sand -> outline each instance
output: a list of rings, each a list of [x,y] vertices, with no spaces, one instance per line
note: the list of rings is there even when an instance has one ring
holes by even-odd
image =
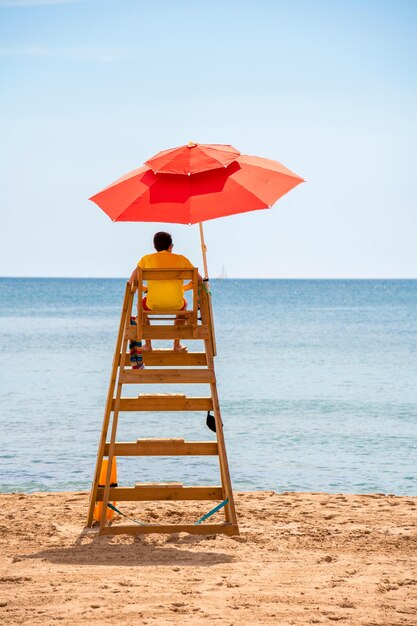
[[[260,492],[235,494],[241,530],[241,537],[172,535],[98,537],[96,531],[83,529],[87,507],[87,493],[1,494],[0,623],[10,625],[18,624],[43,625],[58,623],[65,625],[202,624],[231,625],[254,624],[305,625],[309,624],[384,625],[417,625],[417,498],[380,495],[342,495]],[[202,504],[186,503],[146,504],[135,510],[146,521],[176,520],[177,507],[183,507],[192,518],[197,518]]]

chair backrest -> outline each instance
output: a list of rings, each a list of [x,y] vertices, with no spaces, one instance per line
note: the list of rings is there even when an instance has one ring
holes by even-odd
[[[144,282],[158,280],[168,281],[173,280],[188,281],[192,283],[193,301],[193,307],[185,312],[191,323],[197,325],[198,311],[198,269],[194,268],[182,269],[183,268],[155,269],[143,269],[138,267],[137,273],[138,291],[138,324],[143,324],[142,293]],[[158,310],[153,314],[164,315],[173,315],[173,310]]]

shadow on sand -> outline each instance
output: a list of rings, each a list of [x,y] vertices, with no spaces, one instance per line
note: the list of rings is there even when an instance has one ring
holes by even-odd
[[[113,537],[106,536],[100,537],[90,529],[84,529],[72,546],[63,547],[50,547],[35,553],[24,555],[18,555],[23,559],[43,559],[55,564],[74,564],[120,566],[141,566],[145,567],[157,565],[176,566],[195,566],[208,567],[219,564],[233,562],[234,558],[229,554],[208,550],[201,550],[207,544],[212,544],[216,536],[169,535],[163,544],[153,543],[149,536],[136,536],[127,543],[112,543]],[[187,549],[183,546],[188,546],[195,549]]]

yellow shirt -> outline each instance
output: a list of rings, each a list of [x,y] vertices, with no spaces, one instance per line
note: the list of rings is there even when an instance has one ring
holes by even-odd
[[[158,280],[156,281],[148,281],[147,287],[146,302],[150,310],[165,309],[180,310],[183,306],[184,302],[183,291],[183,280]],[[138,266],[144,269],[193,268],[192,264],[185,256],[166,251],[162,251],[146,255],[139,261]]]

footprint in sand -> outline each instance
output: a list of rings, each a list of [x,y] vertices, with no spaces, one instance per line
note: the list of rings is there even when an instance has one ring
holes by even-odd
[[[18,583],[18,584],[31,581],[32,579],[31,577],[21,576],[3,576],[5,577],[0,577],[0,583]]]

